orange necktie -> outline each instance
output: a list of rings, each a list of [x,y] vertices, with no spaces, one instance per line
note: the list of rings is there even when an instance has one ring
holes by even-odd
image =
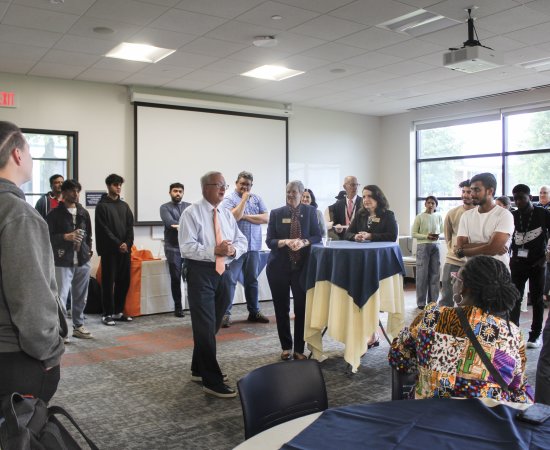
[[[217,210],[218,209],[214,208],[213,213],[214,229],[215,231],[216,245],[219,245],[222,241],[222,234],[218,218]],[[216,255],[215,266],[216,272],[221,275],[225,272],[225,258],[222,256]]]

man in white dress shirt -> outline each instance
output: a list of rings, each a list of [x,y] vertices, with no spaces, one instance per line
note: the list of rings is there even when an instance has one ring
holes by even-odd
[[[226,385],[227,376],[222,373],[216,357],[216,335],[221,325],[223,317],[231,300],[231,294],[234,288],[234,282],[229,269],[229,263],[247,252],[248,245],[245,237],[239,229],[231,211],[221,206],[227,187],[225,179],[220,172],[208,172],[201,179],[201,183],[203,199],[193,204],[184,210],[179,223],[179,244],[182,256],[187,259],[187,280],[194,344],[191,369],[193,381],[202,381],[205,393],[221,398],[229,398],[237,396],[235,390]]]

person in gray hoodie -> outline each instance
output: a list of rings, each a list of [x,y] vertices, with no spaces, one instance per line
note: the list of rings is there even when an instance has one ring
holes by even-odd
[[[57,290],[54,263],[47,224],[37,211],[25,201],[25,195],[19,187],[32,178],[32,157],[27,143],[20,129],[12,123],[1,121],[0,126],[0,396],[15,392],[40,398],[48,402],[56,391],[60,377],[60,359],[65,349],[61,329],[66,330],[66,323],[61,324],[58,312]]]

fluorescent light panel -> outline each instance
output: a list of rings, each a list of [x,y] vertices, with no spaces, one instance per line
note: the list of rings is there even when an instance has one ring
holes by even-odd
[[[377,25],[379,27],[392,31],[409,35],[414,37],[419,36],[443,29],[458,24],[459,22],[437,14],[421,9],[419,9],[411,13],[398,17]]]
[[[243,76],[251,77],[270,80],[275,81],[280,81],[292,77],[305,73],[306,72],[290,69],[282,66],[264,65],[250,71],[240,74]]]
[[[145,44],[125,43],[121,43],[106,54],[107,57],[151,63],[155,63],[175,52],[177,50],[156,47]]]
[[[521,63],[518,65],[526,69],[534,69],[539,72],[546,71],[550,70],[550,58],[544,58],[542,59],[534,60]]]

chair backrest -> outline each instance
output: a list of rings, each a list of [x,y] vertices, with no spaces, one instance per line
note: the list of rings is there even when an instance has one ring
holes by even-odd
[[[274,426],[297,418],[327,409],[328,403],[325,383],[318,361],[314,360],[296,360],[272,364],[253,370],[237,382],[242,407],[246,439]]]
[[[415,391],[417,374],[405,374],[398,371],[392,367],[392,389],[391,400],[400,400],[415,399]]]
[[[417,253],[417,240],[416,238],[412,238],[412,242],[411,255],[415,257],[416,257]]]

